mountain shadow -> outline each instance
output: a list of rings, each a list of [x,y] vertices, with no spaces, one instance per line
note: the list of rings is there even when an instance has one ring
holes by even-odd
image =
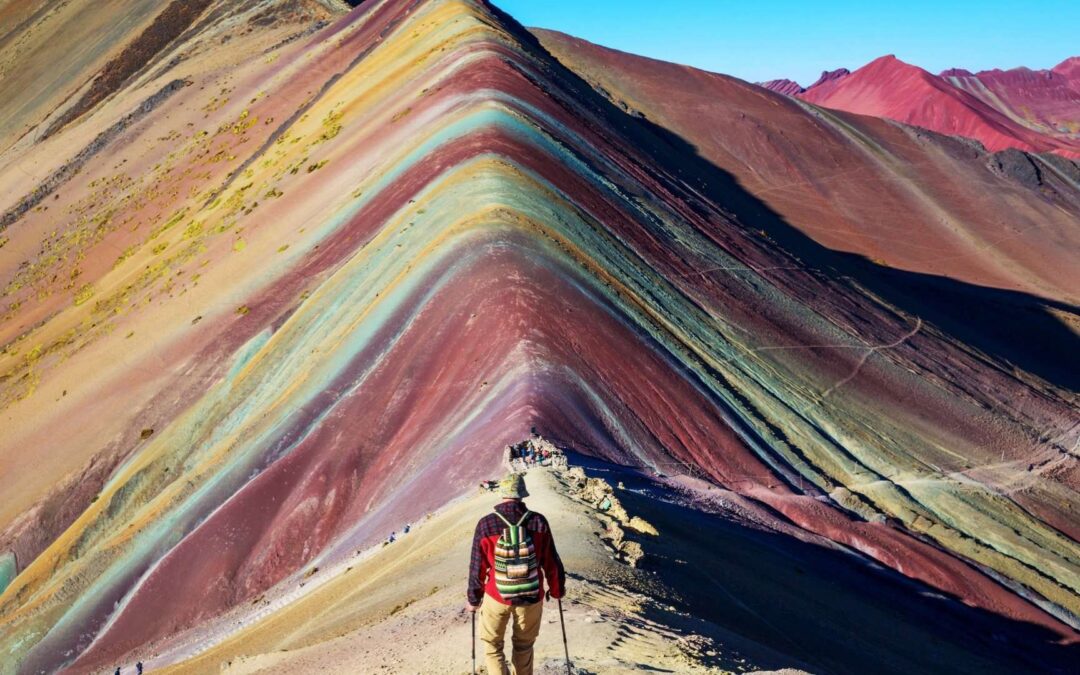
[[[1057,674],[1071,673],[1080,649],[1058,643],[1058,636],[1040,625],[1008,618],[963,603],[960,599],[836,548],[829,548],[738,522],[730,517],[688,505],[688,497],[625,468],[571,452],[571,463],[624,488],[617,491],[619,501],[630,513],[641,514],[661,533],[658,537],[637,536],[646,554],[639,566],[682,599],[681,608],[690,612],[692,630],[713,639],[718,659],[739,647],[732,634],[767,646],[789,658],[752,664],[761,668],[808,668],[811,672],[842,675],[932,673],[984,675]],[[644,618],[665,625],[677,625],[680,618],[661,605],[647,604]],[[732,667],[732,663],[715,663],[719,667]]]

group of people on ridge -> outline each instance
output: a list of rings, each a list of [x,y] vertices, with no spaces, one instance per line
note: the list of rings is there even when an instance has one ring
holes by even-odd
[[[509,467],[511,471],[525,471],[534,466],[553,466],[565,468],[565,456],[553,445],[538,435],[534,433],[534,437],[512,445],[504,446],[504,465]]]

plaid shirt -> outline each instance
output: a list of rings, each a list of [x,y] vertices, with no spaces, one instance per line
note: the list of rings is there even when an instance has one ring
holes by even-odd
[[[471,551],[467,600],[472,605],[479,605],[485,592],[498,602],[512,604],[502,598],[495,587],[493,574],[488,574],[494,567],[494,544],[502,534],[505,524],[493,513],[485,516],[478,521],[475,531]],[[532,512],[523,525],[533,539],[539,568],[544,572],[536,600],[516,600],[513,604],[532,603],[544,597],[544,579],[550,588],[552,597],[561,598],[565,587],[565,570],[556,550],[548,522],[542,514]],[[528,509],[521,500],[497,503],[494,508],[512,523],[516,523]]]

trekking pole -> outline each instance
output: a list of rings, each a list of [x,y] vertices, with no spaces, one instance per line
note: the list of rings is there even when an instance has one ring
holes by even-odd
[[[563,615],[563,611],[561,601],[561,597],[557,599],[559,609],[560,619],[560,624],[562,629],[562,633],[564,645],[564,652],[566,660],[567,672],[568,675],[572,675],[571,670],[565,626]]]
[[[476,632],[475,625],[476,611],[471,611],[472,619],[472,671],[473,675],[476,675],[476,656],[475,643],[476,639],[475,636]]]

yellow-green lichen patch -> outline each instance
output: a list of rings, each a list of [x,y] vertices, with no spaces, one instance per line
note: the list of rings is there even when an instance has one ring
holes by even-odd
[[[73,301],[76,306],[82,305],[94,295],[94,288],[92,284],[88,283],[80,287],[74,294]]]
[[[323,130],[318,139],[318,142],[327,141],[337,136],[343,128],[340,121],[344,113],[336,110],[330,110],[322,121]]]

